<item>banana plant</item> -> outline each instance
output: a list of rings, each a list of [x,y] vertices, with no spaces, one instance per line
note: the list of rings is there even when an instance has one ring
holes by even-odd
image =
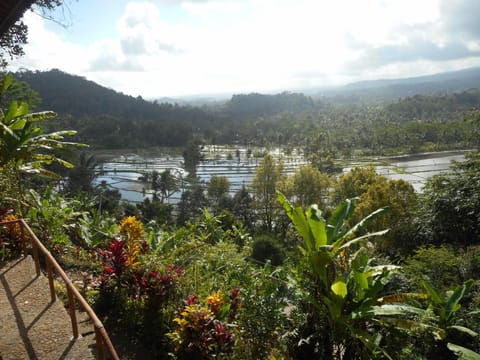
[[[68,168],[74,167],[72,164],[58,157],[53,153],[55,150],[62,149],[69,146],[83,147],[87,145],[70,142],[63,141],[66,136],[70,136],[77,133],[72,130],[61,131],[45,134],[42,133],[38,125],[41,121],[55,117],[56,113],[49,111],[30,113],[27,103],[23,102],[19,103],[15,100],[11,101],[7,110],[0,109],[0,168],[11,162],[18,170],[29,173],[41,174],[51,177],[60,177],[51,171],[45,169],[45,166],[56,162]],[[12,83],[14,77],[8,73],[1,84],[0,91],[0,96],[4,94]]]
[[[396,327],[411,329],[422,325],[413,320],[408,321],[408,317],[425,317],[428,311],[401,302],[413,297],[427,298],[424,294],[404,294],[395,298],[387,296],[385,287],[400,267],[391,265],[375,265],[369,251],[364,245],[370,238],[383,235],[387,230],[356,236],[356,234],[369,219],[382,213],[384,209],[375,211],[350,228],[347,222],[355,208],[355,199],[349,199],[339,205],[327,221],[317,206],[313,205],[304,212],[300,207],[294,208],[288,201],[283,194],[279,193],[278,198],[303,241],[300,250],[307,264],[307,278],[313,278],[313,284],[305,297],[317,312],[319,321],[328,325],[318,333],[330,332],[323,337],[330,340],[330,351],[323,354],[325,358],[357,359],[372,358],[376,352],[383,358],[391,358],[387,351],[380,346],[381,336],[380,327],[396,325]],[[325,339],[321,343],[325,348]]]
[[[455,333],[463,334],[474,338],[480,335],[468,327],[458,325],[455,323],[457,319],[455,315],[461,307],[460,302],[463,298],[471,289],[475,284],[475,280],[471,279],[442,294],[438,291],[427,281],[423,281],[422,285],[429,296],[429,302],[428,309],[432,311],[436,317],[436,322],[438,329],[433,333],[437,341],[441,341],[446,342],[447,348],[456,354],[459,359],[465,359],[480,360],[480,354],[462,346],[455,344],[449,341],[455,341],[454,336]]]

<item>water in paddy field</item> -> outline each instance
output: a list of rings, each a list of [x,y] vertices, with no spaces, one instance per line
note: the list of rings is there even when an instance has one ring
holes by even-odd
[[[139,179],[145,172],[151,172],[155,170],[160,173],[168,168],[177,179],[180,187],[187,184],[187,173],[183,168],[183,156],[179,153],[175,154],[152,156],[141,156],[134,154],[127,154],[116,157],[103,163],[97,167],[99,175],[95,181],[95,185],[99,185],[104,181],[112,188],[119,190],[123,200],[134,202],[142,202],[145,197],[151,197],[151,193],[146,189],[146,185]],[[420,192],[426,179],[434,175],[444,173],[448,171],[453,161],[461,161],[465,160],[464,152],[443,152],[384,158],[378,158],[361,161],[352,161],[345,164],[343,171],[347,172],[354,166],[372,164],[376,167],[377,172],[391,179],[402,179],[411,182],[416,191]],[[203,150],[204,160],[197,166],[197,175],[200,180],[206,182],[213,176],[226,176],[231,184],[230,195],[238,191],[243,185],[247,186],[251,184],[257,167],[267,150],[259,148],[249,150],[245,147],[207,146]],[[267,151],[277,159],[282,159],[285,173],[292,174],[300,166],[306,164],[300,151],[293,151],[287,155],[279,148]],[[169,201],[174,204],[180,200],[181,190],[172,196]]]
[[[448,172],[453,162],[460,162],[465,160],[465,152],[441,152],[435,153],[400,156],[382,159],[376,159],[372,162],[375,166],[377,172],[393,180],[397,180],[402,179],[411,183],[417,192],[421,192],[425,182],[429,177]],[[344,172],[351,170],[351,166],[344,169]]]

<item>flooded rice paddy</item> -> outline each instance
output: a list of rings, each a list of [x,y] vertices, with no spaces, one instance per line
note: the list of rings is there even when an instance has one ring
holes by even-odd
[[[155,171],[160,173],[167,169],[175,176],[181,189],[188,186],[188,175],[183,166],[183,158],[180,152],[171,154],[145,155],[141,156],[133,153],[114,156],[97,167],[98,176],[96,180],[97,185],[103,182],[107,183],[109,187],[119,189],[123,200],[133,202],[141,202],[146,197],[151,196],[145,183],[139,180],[145,173]],[[248,186],[252,182],[256,168],[265,154],[269,153],[278,160],[282,160],[285,174],[291,174],[300,166],[306,163],[301,153],[296,151],[286,154],[279,148],[269,150],[260,148],[250,149],[239,147],[215,146],[206,146],[203,150],[204,159],[197,167],[197,175],[200,180],[206,182],[213,176],[226,176],[232,185],[230,191],[232,195],[244,185]],[[403,179],[412,183],[416,191],[420,192],[426,179],[434,175],[447,172],[451,166],[452,161],[463,161],[465,157],[463,151],[411,155],[385,158],[373,158],[358,160],[344,161],[340,164],[347,173],[352,167],[373,164],[376,168],[377,172],[391,179]],[[181,190],[172,196],[170,200],[173,204],[178,201],[181,195]]]

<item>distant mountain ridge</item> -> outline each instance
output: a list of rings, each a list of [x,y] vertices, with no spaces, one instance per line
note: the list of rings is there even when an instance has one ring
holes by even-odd
[[[351,83],[341,87],[324,91],[322,95],[328,97],[334,97],[342,102],[364,102],[377,101],[388,102],[395,101],[400,98],[417,95],[432,95],[444,93],[461,92],[473,88],[480,88],[480,67],[475,67],[466,69],[416,77],[391,79],[368,80]]]
[[[471,68],[454,71],[414,77],[390,79],[368,80],[355,82],[347,84],[342,88],[348,88],[352,89],[357,88],[367,88],[394,85],[410,84],[429,83],[451,81],[459,82],[462,81],[467,83],[471,81],[477,81],[480,77],[480,67]]]

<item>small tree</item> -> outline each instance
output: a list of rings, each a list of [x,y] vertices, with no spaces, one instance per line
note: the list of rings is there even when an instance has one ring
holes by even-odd
[[[281,190],[283,193],[291,198],[293,202],[305,208],[310,205],[315,203],[323,207],[326,205],[325,203],[328,198],[328,193],[330,182],[328,175],[320,172],[317,168],[309,164],[299,167],[293,175],[288,177],[285,182],[281,184],[282,189]]]
[[[207,194],[213,208],[216,213],[217,213],[226,207],[221,205],[228,205],[230,198],[228,193],[230,188],[231,184],[226,176],[221,176],[213,175],[207,183]]]
[[[283,177],[283,167],[282,163],[276,164],[274,158],[270,155],[266,155],[258,166],[251,186],[255,197],[255,207],[264,226],[267,230],[272,231],[275,217],[278,212],[278,204],[276,200],[276,187]]]

